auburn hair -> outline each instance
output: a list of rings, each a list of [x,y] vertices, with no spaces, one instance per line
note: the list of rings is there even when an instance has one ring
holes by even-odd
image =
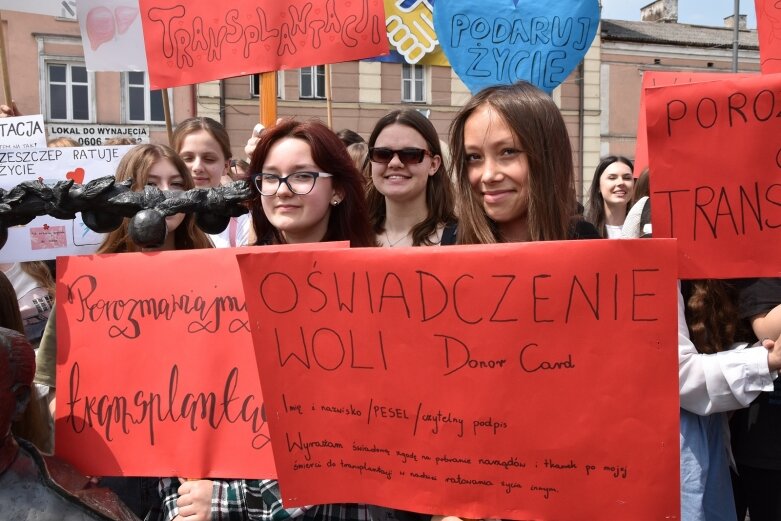
[[[302,140],[309,145],[314,163],[323,170],[331,174],[334,187],[342,191],[344,196],[340,204],[331,207],[327,230],[323,241],[349,241],[352,247],[376,246],[375,240],[369,224],[366,202],[364,195],[364,182],[342,142],[333,131],[317,120],[299,122],[292,119],[284,119],[271,128],[264,129],[253,153],[250,165],[250,175],[255,176],[260,173],[272,146],[280,140],[288,138]],[[250,203],[253,225],[258,243],[285,243],[283,234],[273,226],[264,213],[261,200],[262,196],[253,182],[249,184],[254,196]]]

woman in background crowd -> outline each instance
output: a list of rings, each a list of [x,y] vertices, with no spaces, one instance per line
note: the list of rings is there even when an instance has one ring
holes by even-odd
[[[196,117],[185,120],[178,124],[173,133],[173,146],[191,172],[196,188],[214,188],[219,187],[224,176],[230,176],[230,161],[232,153],[228,134],[224,126],[212,118],[204,117]],[[235,247],[247,245],[249,240],[250,217],[247,213],[230,220],[228,227],[218,234],[210,234],[209,237],[215,247]]]
[[[586,216],[589,221],[594,225],[602,236],[606,238],[618,238],[622,236],[621,231],[628,212],[633,203],[634,183],[632,161],[622,156],[608,156],[602,158],[596,169],[589,192],[588,210]]]

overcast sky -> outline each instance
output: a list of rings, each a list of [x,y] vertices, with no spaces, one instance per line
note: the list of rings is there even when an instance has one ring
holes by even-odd
[[[734,0],[678,0],[678,21],[682,23],[702,25],[723,26],[723,18],[734,13]],[[636,21],[640,21],[640,9],[653,0],[602,0],[602,18]],[[748,14],[748,26],[751,30],[756,28],[754,0],[740,0],[740,14]]]

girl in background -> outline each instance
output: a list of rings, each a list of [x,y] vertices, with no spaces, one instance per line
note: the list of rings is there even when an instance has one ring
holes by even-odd
[[[633,162],[624,156],[609,156],[602,158],[596,169],[589,192],[589,201],[586,217],[597,229],[603,238],[622,238],[621,230],[628,212],[633,203],[634,186],[633,169]]]
[[[225,127],[214,119],[206,117],[193,117],[179,123],[173,133],[173,147],[181,157],[191,173],[197,188],[215,188],[221,186],[222,177],[230,175],[230,160],[232,155],[229,137]],[[227,228],[218,234],[207,235],[215,248],[246,246],[249,241],[250,217],[248,213],[231,219]]]

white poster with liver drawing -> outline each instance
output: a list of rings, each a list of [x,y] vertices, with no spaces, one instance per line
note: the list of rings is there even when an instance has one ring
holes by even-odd
[[[8,191],[24,182],[40,182],[52,188],[59,182],[70,180],[80,184],[105,176],[113,176],[121,159],[132,146],[109,146],[105,147],[77,147],[43,148],[16,150],[12,149],[0,149],[0,189]],[[62,220],[47,216],[36,217],[28,224],[9,228],[7,241],[0,251],[0,263],[54,259],[58,256],[94,253],[104,237],[85,226],[79,214],[75,220]]]
[[[78,0],[77,5],[78,19],[82,37],[86,65],[88,70],[95,71],[145,71],[147,67],[143,33],[139,10],[138,0]]]

